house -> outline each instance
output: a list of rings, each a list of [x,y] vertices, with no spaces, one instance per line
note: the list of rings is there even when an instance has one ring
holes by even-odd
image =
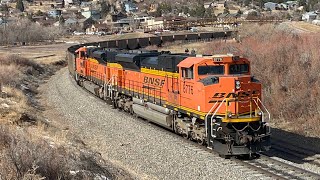
[[[221,9],[225,7],[225,1],[217,1],[219,2],[214,2],[213,5],[214,8]]]
[[[134,3],[130,1],[126,1],[128,2],[124,2],[125,10],[127,12],[137,12],[138,9],[135,3]]]
[[[128,18],[124,18],[117,21],[116,24],[120,25],[120,27],[123,27],[124,25],[139,24],[140,23],[139,20],[135,19],[132,17]]]
[[[205,2],[204,5],[205,10],[206,9],[210,7],[213,7],[214,5],[214,3],[212,2]]]
[[[121,19],[126,18],[127,18],[127,15],[121,12],[114,14],[108,14],[105,19],[104,23],[107,23],[105,24],[115,22]]]
[[[221,14],[217,16],[217,21],[220,22],[231,22],[235,21],[238,17],[238,14],[236,13],[234,14]]]
[[[90,18],[84,19],[79,19],[78,21],[78,25],[82,28],[80,29],[85,30],[90,27],[91,27],[92,24],[96,24],[97,22],[96,20],[91,17]]]
[[[65,5],[70,5],[74,3],[73,0],[65,0]]]
[[[48,18],[42,15],[40,16],[33,15],[32,18],[33,21],[36,22],[40,20],[40,21],[43,20],[47,20]]]
[[[306,12],[306,13],[302,15],[302,20],[304,21],[311,22],[316,19],[317,19],[317,14],[314,12]]]
[[[296,10],[296,9],[298,6],[298,1],[286,1],[288,2],[284,2],[287,4],[288,8],[288,9],[295,10]]]
[[[87,28],[86,32],[105,32],[109,31],[110,28],[109,27],[107,24],[92,24],[90,28]]]
[[[79,23],[78,22],[76,19],[73,18],[69,18],[65,20],[64,25],[68,27],[75,26]]]
[[[51,17],[55,18],[61,16],[62,12],[62,10],[55,9],[53,10],[49,10],[47,13],[49,17]]]
[[[155,18],[153,17],[151,18],[145,21],[147,22],[143,23],[143,26],[146,32],[147,29],[147,31],[154,30],[164,29],[164,18],[162,17]]]
[[[14,1],[12,0],[2,0],[0,1],[3,5],[4,4],[12,3]]]
[[[81,15],[85,17],[85,18],[89,18],[91,17],[97,20],[101,18],[100,12],[97,10],[92,10],[88,9],[90,10],[85,10],[81,12]]]
[[[92,6],[92,2],[91,1],[85,2],[87,1],[81,1],[81,2],[80,6],[83,7],[91,7]]]
[[[288,10],[289,8],[287,4],[285,3],[280,3],[279,5],[278,3],[278,8],[281,10]]]
[[[133,16],[135,20],[137,20],[141,23],[143,23],[152,18],[152,17],[145,13],[135,13]]]
[[[269,10],[274,10],[278,9],[278,3],[270,2],[266,2],[268,3],[264,3],[264,8],[267,10],[271,9]]]

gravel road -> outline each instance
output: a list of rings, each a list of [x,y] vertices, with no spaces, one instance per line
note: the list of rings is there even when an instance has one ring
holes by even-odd
[[[86,91],[78,87],[68,74],[67,67],[56,73],[44,87],[44,97],[47,102],[52,108],[50,111],[55,111],[58,116],[49,118],[48,120],[67,127],[71,132],[77,135],[89,146],[93,149],[101,153],[103,158],[110,161],[116,166],[128,171],[131,175],[137,179],[240,179],[257,179],[253,175],[251,170],[245,167],[239,165],[235,166],[233,161],[220,158],[216,155],[199,149],[183,141],[179,138],[174,136],[169,132],[149,124],[142,120],[139,120],[117,110],[111,108],[101,100],[93,96]]]

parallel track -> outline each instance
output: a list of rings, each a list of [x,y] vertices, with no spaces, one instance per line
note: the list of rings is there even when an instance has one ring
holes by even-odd
[[[272,148],[270,152],[265,154],[267,155],[271,153],[280,153],[286,157],[287,157],[293,161],[300,163],[306,163],[311,164],[315,166],[320,167],[320,157],[319,152],[313,151],[315,150],[308,149],[304,147],[297,146],[281,140],[274,140],[272,143]]]

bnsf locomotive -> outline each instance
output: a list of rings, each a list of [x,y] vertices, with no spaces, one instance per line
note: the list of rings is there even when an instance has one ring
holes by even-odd
[[[250,73],[250,62],[246,59],[231,54],[203,56],[184,54],[173,54],[169,52],[147,51],[125,51],[117,49],[104,49],[97,47],[83,46],[76,51],[75,76],[77,83],[106,101],[115,107],[158,124],[171,130],[183,136],[206,146],[224,156],[235,155],[248,155],[270,149],[270,131],[266,121],[271,117],[261,101],[261,84]]]

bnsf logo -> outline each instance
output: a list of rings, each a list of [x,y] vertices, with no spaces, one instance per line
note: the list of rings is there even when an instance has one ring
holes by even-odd
[[[215,93],[213,97],[211,98],[243,98],[248,97],[259,94],[259,91],[258,90],[254,90],[252,91],[243,92],[235,93]]]
[[[164,79],[162,80],[158,78],[154,78],[145,76],[144,79],[144,83],[149,84],[156,86],[158,86],[162,87],[164,85],[165,81]]]

